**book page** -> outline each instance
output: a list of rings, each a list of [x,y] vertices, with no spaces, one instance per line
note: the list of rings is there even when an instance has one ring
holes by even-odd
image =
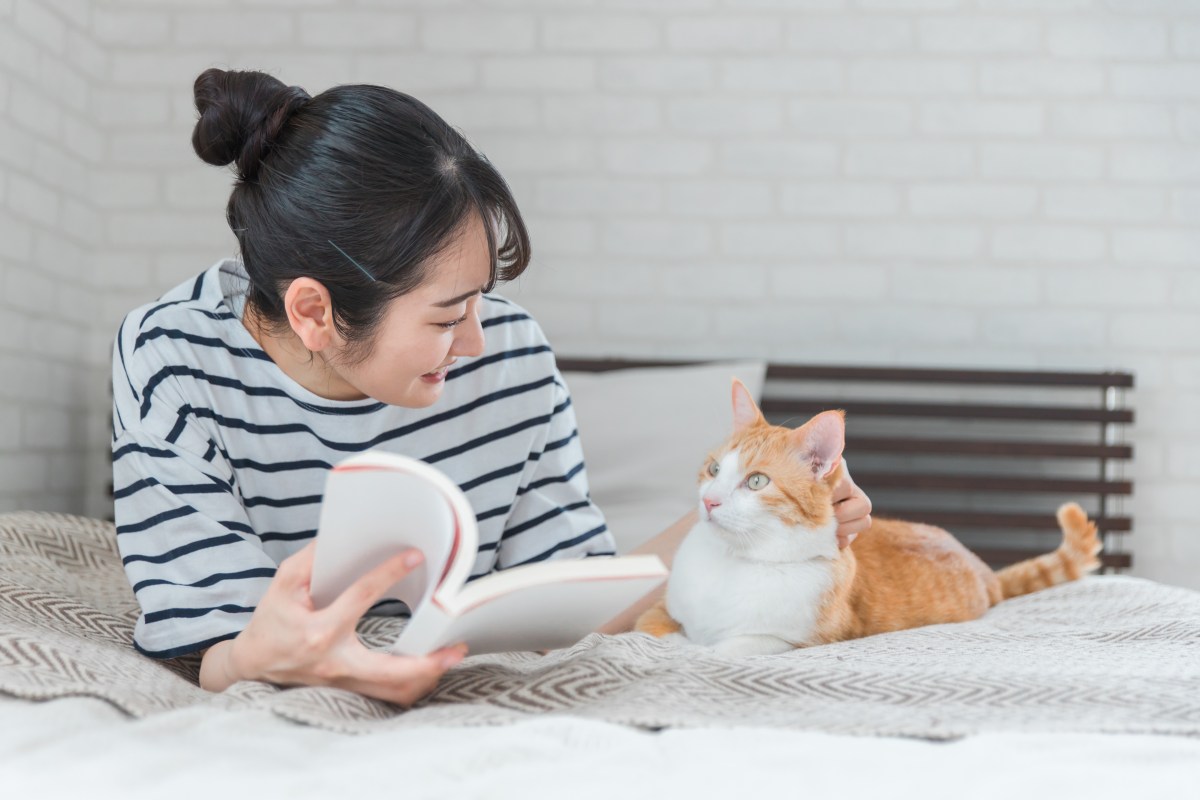
[[[424,553],[426,563],[385,592],[384,598],[401,598],[413,611],[431,595],[446,566],[455,543],[456,521],[449,502],[424,476],[395,470],[364,467],[343,470],[340,466],[329,474],[321,513],[311,588],[311,596],[318,607],[326,606],[362,575],[408,547],[416,547]]]
[[[537,564],[505,571],[526,575],[496,573],[466,586],[464,594],[492,579],[508,579],[497,591],[475,591],[473,604],[444,610],[432,605],[418,618],[414,616],[390,650],[399,654],[422,655],[443,646],[465,641],[473,654],[508,651],[552,649],[570,646],[638,601],[665,581],[668,572],[656,556],[640,556],[608,559],[585,559]],[[565,578],[564,573],[577,573]]]

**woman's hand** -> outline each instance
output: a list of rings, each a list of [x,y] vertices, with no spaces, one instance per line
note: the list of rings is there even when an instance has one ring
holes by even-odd
[[[837,534],[839,549],[845,548],[863,531],[870,527],[872,506],[871,501],[852,480],[847,463],[843,459],[842,468],[842,478],[834,489],[833,499],[835,514],[838,524]]]
[[[371,651],[357,638],[356,623],[390,588],[422,562],[421,552],[409,549],[368,572],[325,609],[316,610],[309,595],[315,541],[307,546],[282,562],[246,628],[233,640],[219,643],[206,651],[201,671],[201,686],[217,692],[239,680],[261,680],[282,685],[314,685],[339,687],[408,707],[433,690],[442,674],[465,657],[466,645],[445,648],[423,657],[408,657]]]

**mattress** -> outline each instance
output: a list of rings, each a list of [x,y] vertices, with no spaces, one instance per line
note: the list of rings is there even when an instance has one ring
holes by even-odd
[[[470,657],[444,677],[437,690],[411,711],[336,689],[242,682],[217,695],[196,686],[194,661],[157,662],[138,655],[130,645],[137,609],[120,565],[110,523],[68,515],[24,512],[0,516],[0,775],[4,786],[54,787],[65,796],[203,791],[207,797],[218,786],[322,797],[352,777],[356,786],[417,787],[420,795],[539,796],[567,787],[578,797],[608,796],[620,785],[655,797],[685,789],[703,796],[749,789],[839,789],[886,785],[893,796],[1007,796],[1052,790],[1108,796],[1200,778],[1200,593],[1124,576],[1094,577],[1002,603],[977,621],[897,632],[772,656],[722,657],[703,647],[659,641],[643,634],[591,635],[574,646],[547,654],[509,653]],[[395,636],[402,621],[368,617],[359,630],[365,641],[380,644]]]

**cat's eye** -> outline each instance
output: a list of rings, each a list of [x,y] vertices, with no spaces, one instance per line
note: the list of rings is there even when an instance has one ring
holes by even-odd
[[[770,478],[762,473],[754,473],[747,478],[747,486],[752,490],[757,491],[762,489],[770,483]]]
[[[719,474],[720,468],[718,462],[712,461],[709,465],[707,472],[710,476],[715,477]]]

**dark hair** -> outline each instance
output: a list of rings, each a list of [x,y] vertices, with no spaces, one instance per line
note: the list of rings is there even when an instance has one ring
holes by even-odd
[[[351,344],[345,360],[353,362],[369,355],[372,337],[390,300],[419,286],[427,276],[429,263],[454,242],[472,219],[479,218],[487,234],[492,271],[490,285],[519,276],[528,264],[531,250],[526,227],[507,184],[492,164],[428,106],[403,92],[376,85],[336,85],[314,97],[267,74],[254,71],[226,71],[213,68],[199,74],[193,89],[199,116],[192,138],[194,150],[206,162],[220,166],[235,164],[237,179],[227,206],[227,220],[238,240],[250,282],[246,307],[274,330],[288,327],[281,297],[292,280],[305,275],[320,281],[330,293],[336,328]],[[503,242],[496,244],[503,225]]]

